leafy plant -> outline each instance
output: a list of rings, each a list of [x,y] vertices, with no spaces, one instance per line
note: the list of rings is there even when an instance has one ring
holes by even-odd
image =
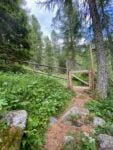
[[[113,121],[112,114],[113,116],[113,100],[112,100],[108,98],[108,99],[103,101],[93,100],[87,103],[86,107],[97,116],[101,117],[106,120],[106,121],[111,122]]]
[[[24,109],[28,112],[28,117],[27,126],[22,143],[22,145],[21,149],[24,150],[34,150],[38,148],[38,150],[42,148],[44,138],[43,138],[48,125],[49,120],[50,116],[57,115],[64,107],[68,101],[72,97],[72,93],[67,90],[59,83],[55,80],[48,77],[46,77],[34,74],[14,74],[0,73],[0,94],[1,106],[3,106],[3,108],[7,110]]]
[[[0,111],[2,111],[3,107],[3,106],[7,106],[8,104],[6,100],[4,99],[0,99]]]
[[[113,128],[112,128],[110,123],[106,123],[104,126],[98,127],[94,130],[96,130],[96,135],[103,134],[107,134],[113,136]]]

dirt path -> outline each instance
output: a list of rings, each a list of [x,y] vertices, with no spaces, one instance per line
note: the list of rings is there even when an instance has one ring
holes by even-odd
[[[83,125],[80,127],[65,125],[61,120],[62,116],[69,110],[70,110],[70,108],[75,106],[77,107],[84,108],[85,103],[89,101],[90,99],[90,98],[86,92],[85,93],[86,88],[77,88],[75,89],[76,93],[76,96],[73,101],[73,104],[67,109],[66,110],[58,119],[58,120],[55,124],[50,126],[47,133],[46,132],[45,143],[44,150],[61,150],[62,144],[64,139],[64,135],[65,136],[67,132],[74,131],[74,132],[78,131],[89,132],[91,131],[91,126],[87,125]]]

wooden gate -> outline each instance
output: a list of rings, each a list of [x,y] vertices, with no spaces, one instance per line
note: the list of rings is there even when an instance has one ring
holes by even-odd
[[[70,67],[66,67],[68,68],[67,70],[68,80],[67,87],[71,89],[73,89],[73,84],[72,80],[73,76],[74,78],[82,83],[87,87],[92,90],[94,90],[95,86],[94,79],[94,73],[93,58],[93,54],[91,44],[90,47],[90,69],[88,70],[82,70],[74,71],[70,69],[69,68]],[[80,78],[76,76],[77,73],[82,73],[80,74],[84,73],[89,75],[88,76],[89,81],[87,82]]]

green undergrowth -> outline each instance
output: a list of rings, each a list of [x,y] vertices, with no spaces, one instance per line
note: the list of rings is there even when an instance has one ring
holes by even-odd
[[[96,135],[101,134],[105,134],[112,135],[113,137],[113,125],[112,127],[113,123],[113,85],[111,84],[110,83],[108,97],[106,99],[102,100],[99,98],[95,99],[97,100],[92,100],[87,103],[86,106],[90,111],[93,115],[100,117],[104,119],[106,123],[102,126],[96,127]]]
[[[0,65],[0,71],[5,72],[11,72],[18,73],[16,72],[21,73],[19,72],[23,73],[27,73],[29,71],[24,67],[21,66],[23,65],[15,64],[4,64]]]
[[[108,92],[108,96],[107,98],[103,100],[100,98],[99,98],[98,94],[95,93],[96,97],[95,95],[95,100],[92,100],[87,103],[86,106],[89,110],[97,116],[101,117],[102,118],[107,122],[110,123],[108,122],[113,122],[113,116],[112,118],[113,114],[113,82],[110,81],[109,84]]]
[[[73,93],[64,88],[59,82],[53,79],[39,75],[33,74],[16,74],[0,73],[0,112],[12,110],[18,109],[17,110],[22,109],[26,110],[28,113],[27,127],[25,131],[24,137],[22,141],[22,145],[21,150],[39,150],[42,148],[44,136],[46,130],[48,125],[49,119],[50,116],[54,116],[61,112],[67,103],[72,97]]]
[[[87,133],[83,133],[78,131],[78,132],[69,133],[66,135],[70,137],[70,135],[73,139],[68,142],[65,143],[64,141],[64,143],[61,150],[97,150],[96,145],[95,139],[90,135]]]
[[[103,100],[99,101],[101,100],[92,100],[87,103],[86,106],[89,110],[97,116],[102,118],[106,121],[109,122],[113,122],[113,116],[112,118],[113,114],[113,99],[108,98],[108,99],[101,101]]]

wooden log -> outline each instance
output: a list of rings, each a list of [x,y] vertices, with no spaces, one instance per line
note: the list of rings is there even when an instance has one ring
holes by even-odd
[[[86,73],[89,74],[89,70],[78,70],[76,71],[72,71],[72,74],[82,73]]]
[[[82,83],[86,85],[89,85],[89,83],[81,79],[75,75],[72,75],[72,77],[73,77]]]

